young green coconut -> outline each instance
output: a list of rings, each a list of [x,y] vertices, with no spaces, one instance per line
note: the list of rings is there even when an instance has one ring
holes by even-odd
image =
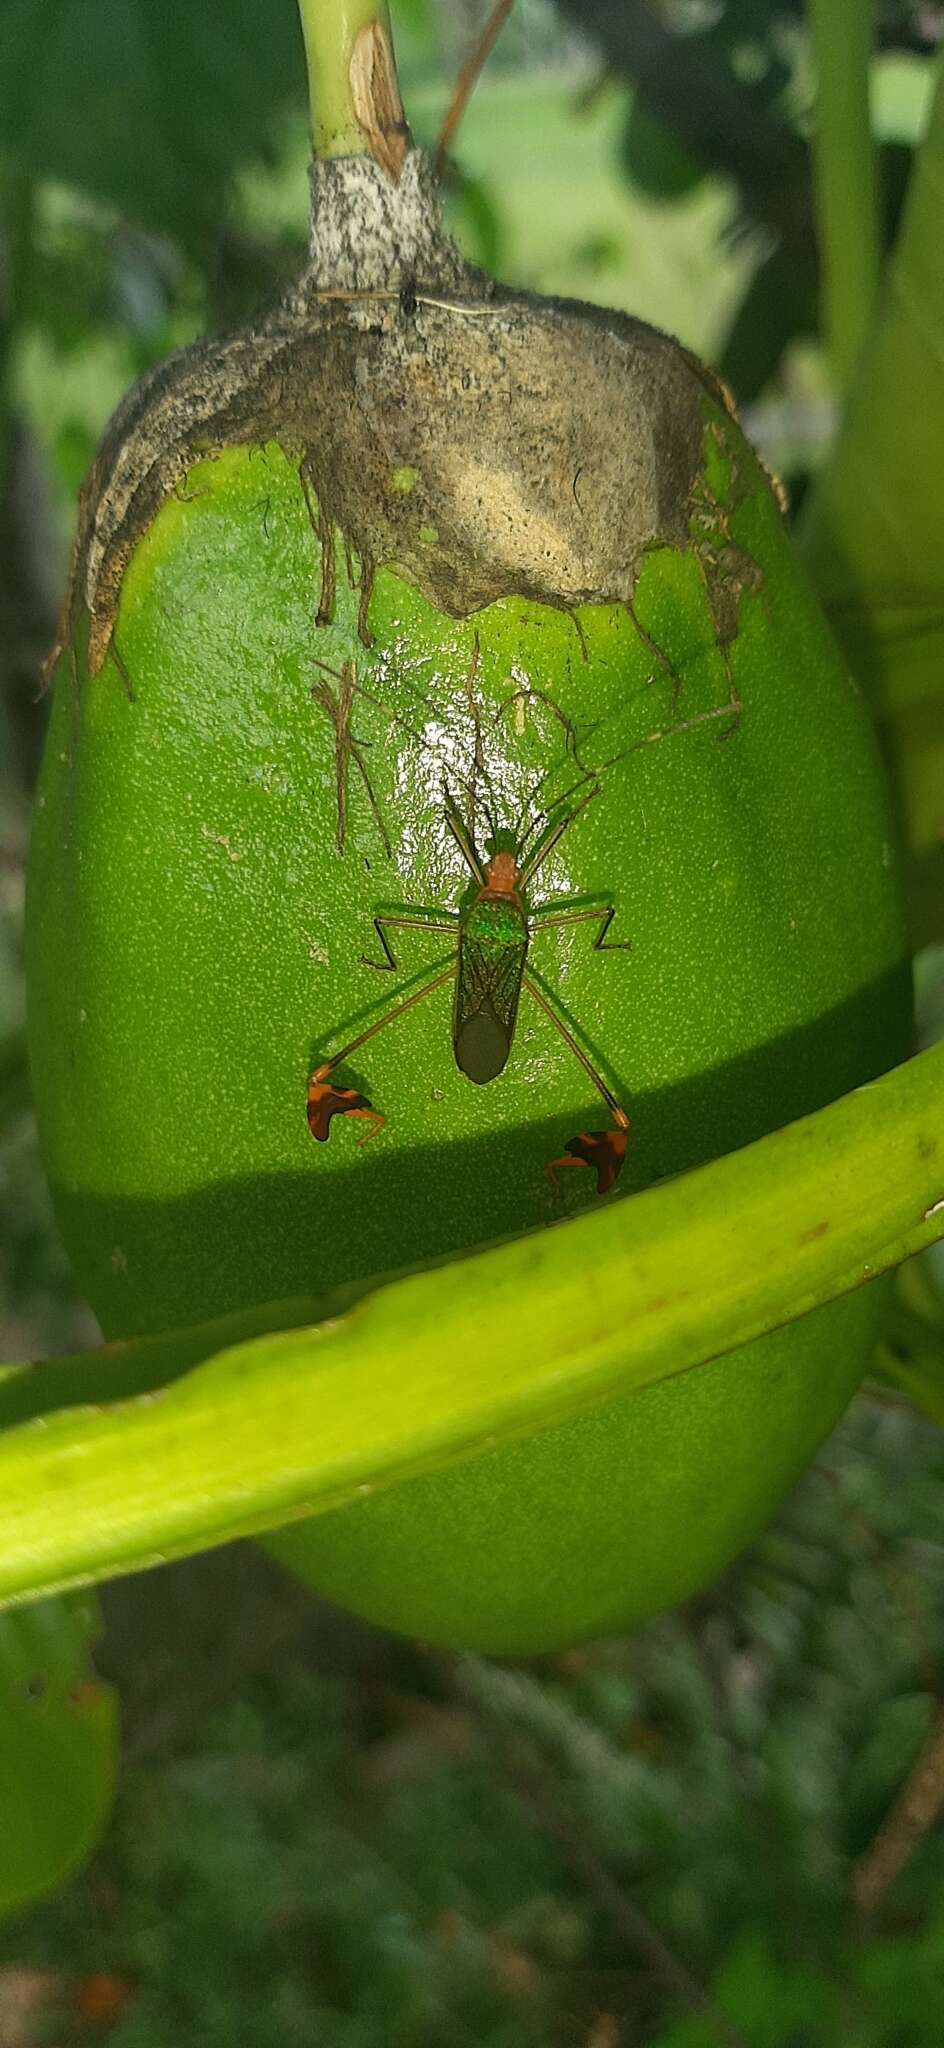
[[[884,1071],[910,1051],[910,979],[885,790],[866,713],[803,579],[773,490],[715,379],[678,343],[626,316],[507,291],[468,266],[442,234],[432,165],[405,134],[382,6],[302,10],[320,111],[309,266],[295,287],[250,329],[193,347],[148,375],[119,409],[83,494],[31,860],[28,933],[32,1060],[42,1140],[58,1216],[78,1276],[109,1337],[165,1329],[280,1296],[315,1293],[541,1226],[737,1147]],[[377,1620],[449,1644],[528,1652],[631,1623],[681,1599],[716,1573],[762,1522],[841,1411],[866,1367],[881,1305],[873,1288],[855,1293],[705,1368],[283,1533],[274,1549],[323,1592]]]

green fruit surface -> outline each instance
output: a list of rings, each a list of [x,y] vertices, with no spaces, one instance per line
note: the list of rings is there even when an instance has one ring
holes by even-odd
[[[595,952],[592,923],[533,935],[530,959],[633,1122],[617,1198],[738,1146],[882,1072],[910,1051],[910,985],[886,797],[866,716],[796,566],[765,479],[729,421],[711,410],[705,460],[717,530],[702,515],[692,548],[647,557],[633,604],[565,611],[510,597],[465,620],[448,620],[388,571],[372,587],[369,649],[357,635],[359,591],[341,574],[332,624],[316,627],[320,555],[291,460],[277,447],[235,450],[198,466],[141,539],[125,577],[113,659],[93,678],[59,673],[31,855],[28,921],[31,1049],[41,1133],[59,1220],[79,1278],[109,1336],[148,1332],[434,1258],[547,1223],[597,1200],[590,1171],[564,1171],[557,1203],[544,1170],[576,1133],[609,1123],[582,1068],[525,991],[506,1070],[486,1086],[473,1086],[452,1058],[452,988],[443,986],[357,1052],[340,1076],[386,1116],[385,1128],[362,1150],[363,1124],[337,1116],[324,1146],[308,1135],[306,1077],[429,965],[454,953],[453,934],[390,930],[398,974],[376,972],[378,909],[453,911],[468,898],[469,876],[444,820],[445,790],[471,818],[480,850],[521,839],[601,782],[530,885],[531,906],[555,896],[617,906],[609,940],[631,940],[631,951]],[[627,1624],[681,1599],[712,1576],[757,1528],[840,1413],[867,1364],[880,1300],[867,1289],[716,1363],[560,1427],[284,1532],[275,1548],[318,1588],[376,1620],[447,1643],[526,1652]],[[738,632],[725,667],[706,593],[709,551],[739,586]]]

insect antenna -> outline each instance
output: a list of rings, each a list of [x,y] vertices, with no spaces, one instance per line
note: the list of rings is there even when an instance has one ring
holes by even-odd
[[[519,887],[526,887],[544,864],[565,832],[587,805],[602,793],[599,781],[594,781],[593,786],[583,798],[558,821],[549,825],[541,835],[519,874]]]
[[[491,801],[485,801],[483,805],[490,832],[490,844],[494,847],[498,834],[498,827],[496,814]],[[489,780],[489,788],[492,785]]]
[[[520,859],[536,833],[544,829],[551,815],[550,808],[538,804],[538,799],[549,771],[545,771],[537,780],[530,789],[524,804],[515,817],[513,828]],[[527,810],[533,812],[526,826],[524,821]]]
[[[358,680],[354,693],[379,710],[445,772],[447,765],[440,750],[426,735],[386,701]],[[449,771],[455,778],[474,806],[476,799],[476,789],[473,781],[452,760],[449,764]],[[478,770],[488,785],[489,789],[493,789],[492,779],[485,764],[480,762]],[[431,708],[414,685],[408,685],[419,698],[421,710],[428,712]],[[340,673],[335,670],[328,670],[336,676]]]

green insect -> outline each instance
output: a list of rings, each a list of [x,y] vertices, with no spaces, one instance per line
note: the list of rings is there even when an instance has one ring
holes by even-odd
[[[606,943],[606,935],[616,913],[613,904],[575,905],[558,896],[528,909],[524,894],[574,819],[601,790],[597,783],[565,816],[544,831],[531,853],[523,858],[521,851],[494,851],[484,863],[451,796],[445,799],[445,820],[476,885],[470,900],[457,911],[378,913],[374,924],[385,958],[364,963],[391,973],[398,969],[386,932],[397,927],[457,935],[456,957],[314,1070],[309,1079],[307,1112],[310,1132],[320,1143],[329,1139],[331,1119],[338,1114],[369,1120],[371,1126],[360,1143],[369,1142],[386,1120],[359,1091],[334,1086],[330,1077],[357,1049],[450,979],[455,979],[452,1039],[456,1064],[471,1081],[484,1086],[502,1073],[511,1052],[522,988],[537,1003],[585,1071],[613,1118],[613,1129],[579,1133],[546,1169],[556,1193],[559,1167],[591,1165],[597,1173],[597,1192],[603,1194],[615,1184],[625,1157],[629,1128],[627,1115],[568,1028],[549,995],[527,970],[529,944],[533,931],[595,921],[594,950],[606,952],[630,950],[631,941]]]

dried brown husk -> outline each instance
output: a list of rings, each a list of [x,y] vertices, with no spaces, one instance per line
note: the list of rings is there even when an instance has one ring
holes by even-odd
[[[652,548],[690,545],[694,493],[702,462],[706,399],[731,411],[727,393],[688,350],[642,321],[576,302],[548,300],[503,289],[464,261],[442,231],[430,158],[413,150],[397,183],[369,156],[312,165],[312,255],[300,280],[252,326],[190,346],[146,374],[118,408],[82,493],[70,584],[48,670],[72,639],[80,611],[90,615],[87,669],[96,674],[111,646],[125,567],[144,532],[193,464],[234,445],[277,443],[292,453],[322,545],[322,580],[315,601],[320,622],[332,615],[336,534],[360,557],[364,639],[372,573],[384,565],[410,579],[442,613],[462,617],[510,593],[568,607],[591,601],[631,601],[642,559]],[[709,564],[705,574],[720,622],[731,565]]]

